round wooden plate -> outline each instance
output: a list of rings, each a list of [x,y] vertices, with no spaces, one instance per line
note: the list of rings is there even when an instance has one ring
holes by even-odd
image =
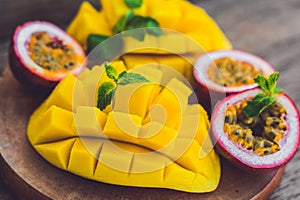
[[[220,199],[267,199],[277,186],[284,171],[284,167],[277,171],[260,174],[252,174],[241,171],[226,161],[222,159],[222,174],[220,183],[218,189],[214,192],[202,194],[194,194],[164,189],[155,189],[117,186],[98,182],[85,179],[54,167],[42,158],[30,145],[26,136],[26,129],[29,117],[36,107],[40,104],[43,99],[40,94],[32,94],[25,90],[13,77],[8,68],[0,78],[0,150],[1,154],[0,159],[0,173],[3,180],[17,197],[23,199],[124,199],[199,199],[211,200]]]

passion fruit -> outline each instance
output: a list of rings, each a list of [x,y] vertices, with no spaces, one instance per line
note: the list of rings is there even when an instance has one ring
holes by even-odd
[[[269,63],[263,59],[257,56],[250,53],[245,52],[238,50],[220,50],[206,53],[201,56],[196,60],[194,70],[194,74],[195,78],[198,83],[195,89],[200,96],[198,98],[200,102],[209,112],[216,102],[212,102],[213,100],[212,96],[219,96],[223,97],[227,96],[231,94],[238,93],[255,88],[258,86],[252,79],[259,75],[267,76],[275,71],[273,66]]]
[[[85,62],[86,58],[85,54],[80,44],[63,30],[55,25],[51,23],[43,21],[31,21],[33,22],[28,22],[16,28],[9,50],[9,62],[11,70],[16,78],[21,84],[26,86],[31,89],[38,90],[50,90],[69,73],[76,75],[80,73],[86,66]]]
[[[299,122],[299,112],[296,106],[290,98],[285,93],[279,93],[274,96],[276,101],[264,110],[259,116],[247,118],[242,111],[248,101],[252,99],[258,94],[262,93],[262,89],[253,89],[241,93],[229,96],[217,103],[212,114],[211,125],[212,134],[217,143],[216,146],[218,152],[238,166],[249,171],[261,171],[272,170],[286,164],[293,157],[297,150],[299,145],[299,133],[300,129]]]

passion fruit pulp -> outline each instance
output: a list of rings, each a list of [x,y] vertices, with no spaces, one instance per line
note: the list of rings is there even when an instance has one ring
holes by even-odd
[[[215,51],[204,54],[197,59],[195,63],[194,71],[194,75],[197,82],[196,89],[200,95],[198,98],[201,104],[209,111],[211,110],[219,99],[220,99],[231,94],[239,93],[244,91],[256,88],[258,85],[252,80],[258,75],[268,76],[275,71],[273,66],[269,63],[261,58],[255,55],[245,52],[238,50],[218,50],[220,51]],[[211,97],[220,97],[216,101]]]
[[[86,66],[86,57],[84,52],[79,43],[60,28],[51,23],[43,21],[31,21],[33,22],[28,22],[16,28],[9,50],[9,62],[11,70],[16,78],[21,84],[26,86],[31,89],[38,90],[44,90],[48,91],[52,88],[69,73],[76,75],[80,73]]]
[[[299,112],[291,99],[285,94],[281,93],[276,95],[276,102],[267,109],[257,118],[244,118],[240,112],[243,104],[258,94],[262,92],[260,89],[253,89],[239,94],[228,96],[217,104],[212,114],[211,126],[212,134],[217,143],[216,142],[216,147],[219,153],[239,167],[248,171],[254,171],[258,172],[275,169],[285,164],[292,159],[298,148],[300,136],[299,135]],[[235,110],[237,113],[233,114]]]

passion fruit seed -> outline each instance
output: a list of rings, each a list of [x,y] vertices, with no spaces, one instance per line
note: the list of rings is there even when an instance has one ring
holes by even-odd
[[[76,65],[74,63],[83,62],[83,58],[78,57],[70,46],[63,43],[62,41],[55,37],[50,37],[47,33],[43,32],[37,32],[32,35],[28,43],[28,51],[31,59],[38,65],[43,68],[48,70],[63,71],[67,71],[71,69]]]
[[[255,153],[262,156],[274,153],[280,150],[279,140],[282,138],[287,130],[286,111],[282,106],[275,102],[262,112],[259,117],[255,117],[247,118],[243,112],[243,108],[246,106],[249,99],[227,107],[224,122],[224,130],[227,134],[229,139],[246,149]]]
[[[208,78],[217,84],[226,87],[231,87],[244,85],[253,84],[254,82],[252,79],[263,73],[261,71],[254,68],[254,66],[249,63],[244,61],[233,60],[229,57],[226,57],[215,60],[213,64],[207,68],[207,72]]]

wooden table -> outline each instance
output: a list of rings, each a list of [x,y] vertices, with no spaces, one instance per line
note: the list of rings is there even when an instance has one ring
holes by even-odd
[[[209,14],[217,21],[232,42],[235,48],[245,50],[256,54],[264,58],[274,65],[277,70],[281,72],[281,78],[279,85],[284,88],[286,92],[296,103],[299,109],[300,105],[300,86],[299,82],[300,68],[300,28],[299,24],[300,14],[300,0],[238,0],[193,0],[194,3],[206,9]],[[9,39],[16,25],[30,19],[50,19],[50,12],[52,21],[62,26],[67,24],[76,11],[80,2],[79,0],[71,1],[56,1],[54,6],[52,0],[34,0],[18,1],[0,0],[0,70],[2,71],[7,65],[7,48],[9,43]],[[298,152],[291,162],[287,165],[285,173],[280,184],[270,199],[300,199],[300,166],[299,168],[300,155]],[[0,199],[12,199],[11,195],[0,179]],[[91,2],[99,8],[99,3],[95,0]]]

